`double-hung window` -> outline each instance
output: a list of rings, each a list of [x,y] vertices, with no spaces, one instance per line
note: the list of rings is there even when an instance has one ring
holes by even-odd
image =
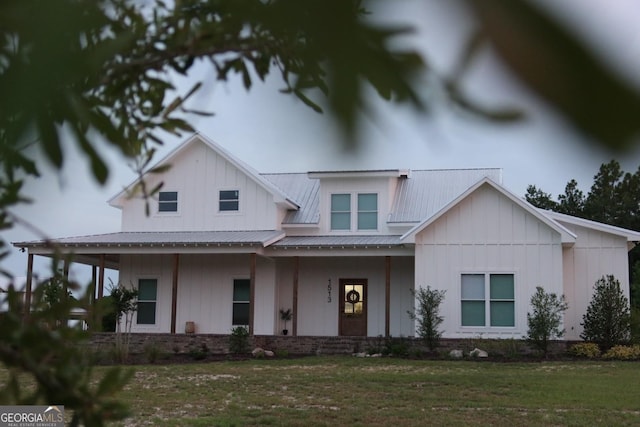
[[[143,324],[152,325],[156,323],[157,288],[157,279],[138,279],[138,292],[137,315],[137,324]]]
[[[377,230],[377,224],[378,211],[377,202],[377,194],[373,193],[368,193],[366,194],[358,194],[357,200],[358,200],[357,230]]]
[[[233,297],[232,320],[232,325],[236,326],[249,325],[250,301],[250,280],[246,279],[235,279],[233,283]]]
[[[331,225],[331,230],[349,230],[353,229],[362,230],[377,230],[378,214],[378,205],[377,200],[379,196],[375,193],[362,193],[354,194],[347,193],[343,194],[331,194],[331,213],[330,217]],[[356,214],[352,220],[352,205],[356,206]]]
[[[162,191],[158,193],[158,212],[177,212],[178,208],[178,192],[174,191]]]
[[[219,193],[219,212],[230,212],[239,210],[239,190],[221,190]]]
[[[351,194],[331,194],[331,230],[350,230],[351,226]]]
[[[492,327],[515,327],[514,274],[461,274],[461,326]]]

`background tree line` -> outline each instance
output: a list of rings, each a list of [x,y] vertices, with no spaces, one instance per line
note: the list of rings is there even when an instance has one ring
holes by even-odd
[[[603,163],[596,174],[590,189],[586,194],[580,189],[576,180],[572,179],[566,184],[564,193],[558,195],[555,201],[552,195],[533,185],[529,185],[526,190],[525,199],[536,207],[629,229],[640,231],[640,167],[633,173],[623,171],[619,163],[614,159],[607,163]],[[631,304],[634,309],[640,311],[640,246],[636,246],[629,254]]]

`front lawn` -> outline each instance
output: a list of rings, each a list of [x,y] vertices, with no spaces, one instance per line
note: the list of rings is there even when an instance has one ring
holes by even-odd
[[[640,425],[640,364],[636,362],[584,362],[496,363],[484,361],[433,361],[380,358],[324,357],[293,359],[258,360],[170,365],[147,365],[131,367],[136,373],[120,397],[130,404],[134,415],[119,425],[198,426],[243,426],[247,425],[328,426],[354,425],[371,426],[478,425]]]

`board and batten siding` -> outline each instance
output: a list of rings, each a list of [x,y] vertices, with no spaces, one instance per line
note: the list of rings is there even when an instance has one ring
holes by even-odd
[[[428,287],[447,291],[441,309],[444,320],[442,327],[444,338],[476,337],[495,338],[520,338],[527,333],[526,316],[531,298],[537,286],[541,286],[548,292],[562,293],[562,247],[560,234],[541,221],[529,212],[490,186],[482,186],[450,209],[416,236],[415,243],[416,287]],[[465,273],[514,273],[515,327],[462,327],[461,322],[461,276]]]
[[[170,169],[160,175],[148,174],[145,178],[147,188],[152,189],[160,182],[164,183],[162,191],[178,191],[178,212],[158,212],[157,196],[150,199],[150,217],[145,215],[145,201],[138,197],[125,200],[122,211],[122,231],[197,231],[204,230],[219,231],[242,230],[269,230],[279,228],[279,219],[283,214],[279,213],[272,194],[247,175],[203,143],[194,143],[176,155],[172,160]],[[219,190],[239,190],[239,212],[220,212],[218,204]]]
[[[384,257],[299,257],[299,273],[297,329],[298,335],[315,336],[338,336],[339,285],[340,279],[367,279],[367,336],[385,335],[385,264]],[[390,332],[392,336],[410,336],[414,334],[414,323],[410,319],[406,311],[413,308],[413,298],[411,291],[413,284],[413,259],[409,257],[391,257],[391,305]],[[292,306],[292,291],[293,263],[282,259],[279,263],[278,282],[278,303],[281,308],[288,308]],[[330,295],[328,287],[331,283]]]
[[[562,223],[565,227],[572,231],[577,237],[575,245],[564,249],[563,253],[564,273],[564,294],[570,303],[565,315],[565,338],[571,340],[579,340],[583,329],[581,325],[585,313],[593,295],[593,289],[597,280],[607,275],[614,275],[619,281],[625,296],[629,299],[629,277],[627,239],[624,237],[568,223]]]
[[[235,279],[250,279],[250,255],[212,254],[180,254],[179,265],[176,324],[176,333],[184,333],[186,322],[191,321],[195,323],[196,333],[228,334],[232,330],[233,284]],[[125,255],[122,261],[121,282],[129,286],[136,286],[138,278],[156,278],[158,282],[156,325],[137,325],[134,315],[132,332],[170,333],[173,266],[173,255]],[[254,330],[255,334],[273,334],[275,330],[276,315],[275,304],[275,265],[273,261],[262,257],[256,257],[256,284]]]

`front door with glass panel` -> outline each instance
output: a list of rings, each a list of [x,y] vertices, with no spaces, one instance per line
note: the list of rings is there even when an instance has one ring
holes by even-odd
[[[339,334],[343,336],[366,336],[367,332],[367,296],[366,292],[367,284],[367,279],[340,279],[340,283]]]

